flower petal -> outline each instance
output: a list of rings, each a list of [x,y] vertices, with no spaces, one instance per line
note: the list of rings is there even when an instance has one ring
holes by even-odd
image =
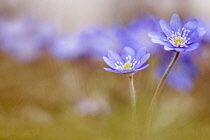
[[[166,35],[162,32],[151,32],[147,34],[149,35],[148,36],[155,39],[161,39],[162,40],[166,38]]]
[[[199,38],[199,34],[197,30],[194,30],[193,32],[189,34],[188,39],[189,37],[189,44],[194,42]]]
[[[160,22],[160,24],[161,28],[166,35],[171,36],[172,34],[172,30],[170,26],[169,25],[165,20],[161,19]]]
[[[137,53],[135,57],[136,60],[138,61],[142,56],[146,54],[146,47],[142,47],[144,48],[140,48]]]
[[[197,28],[198,24],[198,21],[196,19],[192,19],[194,20],[191,20],[184,24],[184,28],[191,31]]]
[[[188,46],[186,50],[186,51],[190,51],[194,50],[198,48],[200,44],[198,43],[194,43],[189,45]]]
[[[123,61],[119,54],[116,53],[111,51],[108,51],[108,55],[109,59],[113,60],[114,61],[123,62]]]
[[[147,54],[142,57],[139,62],[139,63],[136,64],[135,67],[137,70],[139,68],[149,59],[150,55],[148,52]]]
[[[139,68],[135,70],[137,71],[142,70],[147,68],[149,65],[150,64],[144,64],[146,65],[143,65]]]
[[[107,65],[108,65],[112,68],[113,68],[117,67],[115,66],[115,62],[114,62],[106,57],[103,57],[103,58]]]
[[[125,47],[122,52],[122,57],[125,62],[127,61],[126,57],[130,55],[132,59],[133,58],[135,57],[135,51],[130,47]]]
[[[176,33],[179,29],[181,31],[183,24],[182,26],[182,22],[178,14],[173,14],[172,18],[171,16],[170,25],[171,27]]]
[[[140,61],[141,65],[143,64],[149,59],[150,55],[148,52],[147,54],[142,57]]]
[[[110,68],[104,68],[105,70],[110,72],[119,73],[117,70]]]
[[[174,51],[178,52],[182,52],[186,51],[186,47],[174,47]]]
[[[165,46],[164,45],[164,50],[169,51],[171,51],[175,49],[173,47]]]
[[[169,45],[170,43],[169,42],[157,39],[153,39],[152,37],[151,41],[154,43],[161,45]]]
[[[199,37],[205,34],[206,32],[206,30],[204,28],[200,27],[199,28],[198,26],[197,31],[199,35]]]

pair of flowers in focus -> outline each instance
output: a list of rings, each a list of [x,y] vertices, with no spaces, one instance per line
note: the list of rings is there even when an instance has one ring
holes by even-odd
[[[195,19],[193,19],[184,24],[182,22],[178,14],[177,14],[172,15],[169,25],[165,20],[161,19],[160,22],[160,26],[162,30],[162,32],[151,32],[148,34],[151,39],[152,42],[156,44],[163,45],[165,50],[167,51],[182,52],[187,51],[191,51],[196,49],[199,47],[199,43],[197,43],[197,41],[201,35],[202,36],[206,32],[204,28],[198,27],[198,21]],[[108,57],[104,57],[104,61],[112,68],[106,68],[104,69],[111,72],[127,74],[131,74],[143,69],[147,68],[150,64],[143,64],[149,59],[150,55],[150,54],[146,52],[146,48],[141,48],[137,51],[135,51],[130,47],[125,47],[122,52],[121,56],[111,51],[108,52]]]

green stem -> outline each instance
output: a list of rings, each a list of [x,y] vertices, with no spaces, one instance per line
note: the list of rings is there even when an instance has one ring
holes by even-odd
[[[162,89],[164,85],[166,79],[170,71],[174,65],[180,54],[180,52],[176,52],[176,55],[175,53],[174,57],[170,63],[168,67],[162,77],[156,89],[155,93],[153,97],[149,108],[148,113],[146,124],[147,130],[147,136],[151,135],[150,134],[151,125],[153,117],[154,109],[156,105],[158,99],[160,95]]]
[[[134,140],[136,140],[137,135],[136,128],[137,127],[136,124],[136,95],[134,87],[133,78],[133,74],[129,75],[128,74],[129,83],[131,98],[131,102],[132,116],[132,129],[133,137],[132,135],[133,139]]]
[[[132,112],[132,116],[135,117],[136,113],[136,96],[134,87],[133,78],[133,74],[129,75],[128,74],[129,83],[131,98],[131,102]]]

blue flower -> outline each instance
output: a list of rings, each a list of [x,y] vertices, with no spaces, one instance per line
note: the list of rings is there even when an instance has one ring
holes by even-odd
[[[73,35],[61,35],[56,38],[52,46],[50,47],[49,48],[50,53],[57,58],[63,60],[74,60],[78,59],[83,56],[86,50],[83,48],[82,48],[79,35],[75,34]]]
[[[123,37],[124,46],[129,46],[135,49],[139,49],[139,46],[144,46],[148,49],[146,50],[152,54],[156,53],[158,50],[160,48],[156,46],[158,45],[154,45],[150,40],[150,37],[148,37],[148,32],[154,31],[155,30],[159,30],[159,25],[157,21],[160,19],[156,17],[151,15],[142,15],[133,21],[128,24],[126,32],[124,39]]]
[[[148,67],[150,65],[148,64],[143,64],[149,59],[150,55],[149,53],[146,53],[146,48],[142,48],[137,51],[137,53],[130,47],[125,47],[122,52],[121,56],[116,53],[112,52],[113,51],[108,51],[108,57],[103,57],[104,61],[112,68],[104,68],[105,70],[116,73],[128,74],[128,75],[144,69]]]
[[[122,43],[119,38],[118,36],[118,32],[120,32],[121,28],[121,26],[116,24],[117,25],[112,25],[107,27],[99,26],[94,26],[87,28],[86,28],[80,32],[80,40],[82,43],[82,47],[87,49],[87,55],[91,58],[96,59],[101,58],[106,54],[108,50],[113,50],[119,52],[122,48]]]
[[[149,35],[151,38],[152,42],[157,44],[164,45],[164,49],[167,51],[173,51],[178,52],[191,51],[199,47],[199,43],[196,42],[200,36],[202,36],[206,31],[205,32],[204,28],[198,27],[198,21],[195,19],[193,19],[183,25],[183,24],[179,16],[180,15],[175,14],[171,17],[170,24],[168,24],[165,20],[161,19],[160,21],[160,25],[162,29],[163,32],[150,32]]]

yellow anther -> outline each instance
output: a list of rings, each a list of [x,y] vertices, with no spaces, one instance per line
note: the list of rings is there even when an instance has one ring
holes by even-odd
[[[130,63],[126,63],[125,65],[124,63],[124,69],[128,70],[126,69],[132,69],[132,65]]]
[[[179,46],[183,44],[183,38],[181,37],[176,37],[174,40],[174,42],[177,43],[175,44]]]

